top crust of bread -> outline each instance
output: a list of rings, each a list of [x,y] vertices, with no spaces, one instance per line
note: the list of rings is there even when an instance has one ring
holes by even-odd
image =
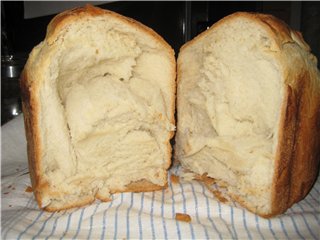
[[[147,33],[151,35],[158,40],[159,44],[162,44],[164,48],[166,48],[170,53],[174,55],[174,51],[168,43],[158,34],[154,30],[133,19],[105,9],[103,9],[87,4],[86,6],[72,9],[61,13],[57,15],[52,19],[47,28],[46,41],[50,44],[55,41],[58,37],[62,29],[68,25],[73,22],[89,16],[100,16],[107,15],[110,17],[116,18],[126,24],[128,24],[132,27],[136,28]]]
[[[216,29],[240,18],[253,22],[261,26],[272,38],[275,42],[275,47],[277,52],[274,56],[283,68],[282,75],[285,80],[284,98],[282,103],[281,110],[280,123],[278,127],[278,134],[276,155],[274,165],[275,170],[272,183],[272,203],[271,212],[265,213],[259,212],[253,207],[246,204],[245,200],[233,196],[238,202],[250,210],[264,217],[271,217],[280,214],[284,212],[295,203],[303,199],[308,193],[312,187],[318,174],[320,157],[320,74],[317,68],[317,58],[310,53],[310,48],[303,38],[301,33],[291,30],[284,22],[270,15],[254,13],[238,12],[225,17],[210,28],[182,46],[178,58],[178,71],[177,85],[181,80],[181,65],[184,60],[183,55],[185,51],[205,38]],[[177,92],[178,116],[178,130],[179,128],[179,111],[186,111],[188,110],[179,108],[179,100],[181,97],[179,91]],[[176,160],[179,160],[176,152]]]
[[[38,45],[31,53],[20,78],[20,83],[22,95],[24,117],[26,132],[29,169],[33,188],[36,199],[41,208],[43,205],[43,197],[41,192],[49,187],[47,182],[43,181],[40,166],[42,149],[40,135],[40,121],[39,117],[40,111],[39,94],[39,89],[41,84],[37,73],[47,59],[41,58],[41,52],[44,46],[49,46],[55,43],[61,37],[63,33],[68,27],[68,25],[86,18],[98,16],[116,19],[125,25],[135,29],[139,32],[144,32],[149,37],[153,38],[157,45],[166,52],[166,56],[170,62],[171,68],[170,72],[171,76],[170,96],[168,110],[169,108],[168,118],[171,124],[175,124],[174,114],[176,85],[175,82],[176,75],[175,68],[176,65],[173,50],[164,39],[151,29],[136,21],[113,12],[88,5],[84,7],[78,8],[63,12],[54,17],[48,26],[46,37],[43,42]],[[132,182],[126,186],[126,189],[112,189],[111,192],[136,191],[148,191],[157,190],[167,186],[156,185],[143,179],[137,182]],[[50,206],[44,209],[48,211],[53,211],[70,208],[87,204],[93,202],[94,198],[86,197],[76,202],[71,202],[62,206]],[[167,170],[171,163],[171,146],[169,140],[174,134],[173,130],[168,133],[168,137],[166,167]],[[103,200],[109,200],[104,196],[100,196],[97,193],[97,198]]]
[[[289,27],[286,23],[279,19],[271,15],[258,13],[240,12],[235,13],[227,16],[222,19],[216,23],[209,29],[201,33],[191,40],[186,43],[180,48],[180,52],[189,46],[198,41],[202,39],[210,33],[210,31],[228,22],[228,21],[232,21],[236,18],[241,17],[247,18],[248,20],[257,22],[259,24],[264,25],[266,29],[273,37],[277,42],[279,47],[285,43],[288,42],[298,41],[299,45],[306,51],[310,52],[310,48],[308,44],[304,40],[300,32],[294,31],[291,29]],[[291,35],[291,32],[296,34],[294,41]]]

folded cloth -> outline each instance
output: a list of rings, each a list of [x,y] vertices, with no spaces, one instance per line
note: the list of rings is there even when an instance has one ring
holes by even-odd
[[[167,189],[161,191],[141,193],[126,193],[114,194],[110,202],[96,202],[90,206],[52,213],[39,210],[32,193],[28,190],[31,185],[27,167],[27,157],[22,115],[2,127],[2,154],[1,171],[2,175],[1,232],[2,239],[55,239],[59,238],[68,239],[107,239],[111,238],[142,239],[259,239],[320,239],[320,217],[320,182],[319,178],[311,191],[304,200],[296,204],[284,214],[271,219],[264,219],[245,210],[233,202],[222,203],[216,200],[215,195],[201,183],[187,178],[177,180],[181,170],[179,165],[172,167],[169,173],[169,185]],[[177,213],[187,214],[192,221],[179,221],[175,219]]]

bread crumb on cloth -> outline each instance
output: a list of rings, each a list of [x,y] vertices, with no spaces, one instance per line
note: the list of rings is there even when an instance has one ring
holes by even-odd
[[[170,179],[172,183],[177,184],[181,181],[180,180],[179,176],[177,176],[173,174],[171,174]]]
[[[176,213],[175,218],[177,221],[190,222],[191,222],[191,218],[188,214],[180,213]]]
[[[225,203],[229,202],[229,200],[225,198],[221,192],[216,190],[211,190],[216,198],[220,201],[220,202]]]
[[[27,186],[25,190],[25,192],[32,192],[33,190],[31,186]]]

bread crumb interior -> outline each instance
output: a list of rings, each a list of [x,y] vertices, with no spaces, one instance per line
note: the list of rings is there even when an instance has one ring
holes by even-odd
[[[185,48],[179,56],[178,62],[179,68],[178,100],[177,155],[183,166],[201,175],[206,173],[211,177],[222,183],[227,183],[228,194],[256,206],[257,209],[268,211],[271,195],[270,186],[272,182],[275,152],[283,91],[282,87],[281,70],[272,56],[273,52],[278,51],[270,35],[253,22],[240,18],[235,21],[230,22],[218,27],[205,36]]]
[[[170,163],[170,150],[168,146],[170,134],[174,127],[170,120],[172,116],[172,111],[169,107],[173,101],[172,86],[172,63],[168,57],[168,52],[151,37],[136,29],[122,24],[115,20],[106,21],[102,18],[97,17],[88,21],[81,21],[71,24],[48,51],[51,61],[47,75],[51,81],[46,81],[41,89],[42,112],[41,117],[41,125],[43,132],[43,163],[42,168],[45,173],[45,178],[50,186],[50,192],[43,196],[43,206],[51,205],[57,207],[67,201],[75,201],[80,198],[93,197],[97,196],[102,199],[108,198],[111,192],[124,191],[129,183],[144,179],[160,186],[165,186],[167,179],[166,171]]]

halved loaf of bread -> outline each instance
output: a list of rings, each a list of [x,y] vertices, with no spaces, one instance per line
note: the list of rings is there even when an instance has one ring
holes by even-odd
[[[310,52],[310,48],[304,41],[300,33],[293,31],[283,22],[269,15],[244,13],[235,13],[223,19],[182,47],[178,56],[177,105],[178,112],[175,156],[185,168],[199,175],[214,178],[222,191],[251,211],[265,217],[270,217],[284,212],[296,202],[304,198],[311,188],[318,174],[320,143],[320,77],[316,59]]]
[[[159,35],[149,28],[133,20],[112,12],[89,6],[60,13],[48,25],[46,39],[32,50],[22,75],[21,84],[23,99],[23,107],[28,145],[28,157],[33,190],[40,207],[50,211],[54,211],[87,204],[97,199],[109,201],[111,193],[129,191],[151,191],[164,188],[167,184],[167,171],[171,161],[171,148],[169,140],[174,134],[175,80],[175,64],[174,51]]]

